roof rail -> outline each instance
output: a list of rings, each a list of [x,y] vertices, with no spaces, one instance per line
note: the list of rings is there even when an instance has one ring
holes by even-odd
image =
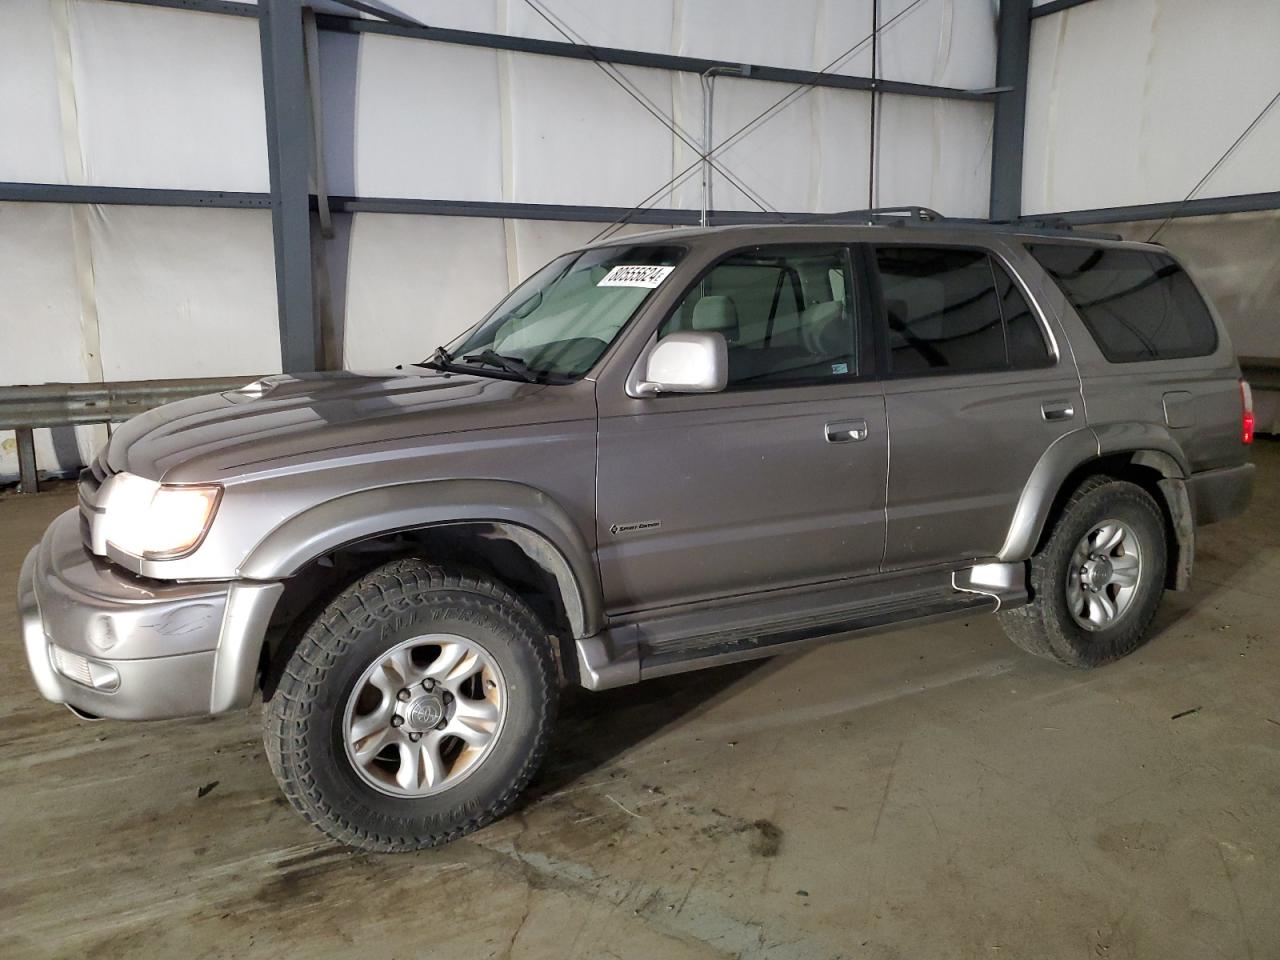
[[[981,230],[991,230],[1040,236],[1069,236],[1081,239],[1123,240],[1119,234],[1094,230],[1081,230],[1063,218],[1054,216],[1021,218],[1012,220],[991,220],[963,217],[948,217],[930,208],[918,205],[905,205],[813,214],[787,222],[794,223],[867,224],[890,222],[896,225],[947,226]]]
[[[915,205],[896,206],[861,209],[816,214],[804,218],[802,222],[873,222],[884,219],[907,220],[923,223],[929,223],[947,219],[937,211],[927,207]]]

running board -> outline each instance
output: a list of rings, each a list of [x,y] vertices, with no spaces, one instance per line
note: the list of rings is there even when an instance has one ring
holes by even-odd
[[[737,630],[657,644],[642,644],[639,653],[640,679],[670,675],[725,664],[766,657],[807,648],[836,635],[863,633],[922,623],[971,612],[989,612],[997,606],[993,598],[969,593],[929,593],[904,595],[839,614],[801,618],[769,625],[767,630]]]
[[[938,571],[926,574],[892,574],[873,583],[838,586],[777,597],[757,597],[728,608],[720,606],[616,624],[594,636],[576,639],[578,680],[586,689],[599,690],[626,685],[645,679],[805,649],[838,635],[886,630],[974,612],[990,612],[1026,601],[1024,580],[1011,569],[1005,578],[988,569],[975,578],[963,571]]]

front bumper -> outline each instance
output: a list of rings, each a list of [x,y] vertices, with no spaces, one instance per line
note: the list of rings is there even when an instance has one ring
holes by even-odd
[[[248,582],[177,583],[138,578],[92,555],[82,543],[78,511],[70,510],[57,518],[24,562],[19,580],[18,603],[27,660],[38,690],[47,699],[92,715],[120,719],[158,719],[219,713],[247,705],[252,697],[261,646],[283,584]]]

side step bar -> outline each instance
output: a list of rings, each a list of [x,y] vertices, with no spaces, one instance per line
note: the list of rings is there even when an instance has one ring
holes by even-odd
[[[800,650],[836,635],[869,632],[910,624],[917,624],[974,611],[989,612],[996,606],[991,598],[965,593],[944,595],[932,594],[899,596],[890,601],[836,616],[832,615],[770,625],[767,631],[732,631],[670,643],[642,645],[640,653],[640,678],[646,679]]]
[[[799,615],[720,631],[689,636],[652,638],[636,622],[612,627],[596,635],[576,640],[579,680],[586,689],[601,690],[625,685],[646,679],[806,649],[836,635],[887,630],[975,612],[992,612],[1002,605],[1011,606],[1026,600],[1025,590],[1009,584],[973,583],[963,580],[952,588],[919,590],[806,615]]]

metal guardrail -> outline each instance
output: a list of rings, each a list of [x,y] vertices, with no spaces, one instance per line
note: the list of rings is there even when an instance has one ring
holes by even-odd
[[[236,389],[256,379],[260,375],[248,375],[243,377],[126,381],[91,383],[53,383],[38,385],[0,386],[0,430],[15,430],[18,451],[20,487],[23,493],[39,491],[33,431],[40,428],[122,422],[135,415],[173,401]]]

